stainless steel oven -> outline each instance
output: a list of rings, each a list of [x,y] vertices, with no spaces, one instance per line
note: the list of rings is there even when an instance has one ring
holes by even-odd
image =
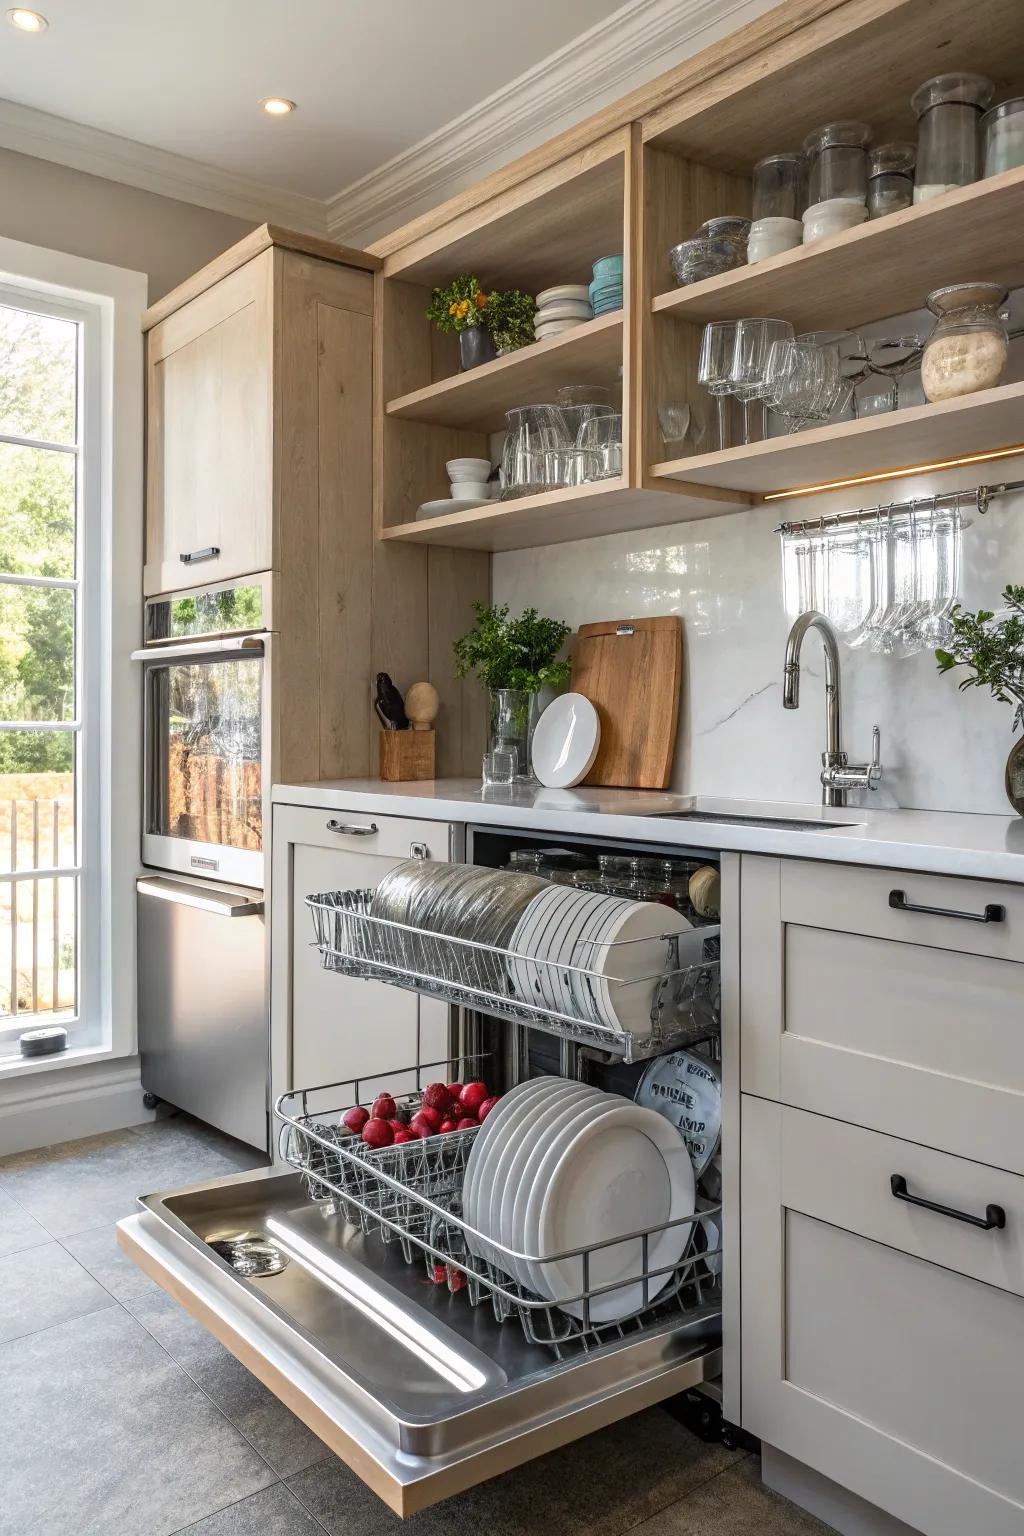
[[[262,890],[264,883],[264,830],[270,785],[270,664],[272,645],[269,576],[256,576],[232,583],[188,590],[148,600],[145,612],[145,646],[132,657],[142,663],[144,686],[144,776],[142,858],[145,865]]]

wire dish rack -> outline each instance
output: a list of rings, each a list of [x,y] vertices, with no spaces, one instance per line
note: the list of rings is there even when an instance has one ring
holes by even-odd
[[[665,965],[654,974],[629,975],[628,959],[633,946],[651,939],[578,943],[571,963],[542,960],[498,946],[452,936],[377,917],[370,912],[371,890],[350,890],[306,896],[324,968],[352,976],[376,980],[445,1000],[511,1022],[598,1047],[630,1063],[716,1035],[720,1022],[719,926],[711,925],[683,934],[664,934]],[[616,1022],[624,1003],[641,1027],[627,1029]],[[699,953],[698,963],[682,963],[679,945],[684,941]]]
[[[479,1127],[372,1150],[343,1126],[342,1115],[366,1096],[366,1082],[334,1085],[347,1101],[339,1109],[310,1111],[309,1098],[314,1091],[318,1100],[332,1089],[300,1090],[281,1096],[276,1103],[281,1157],[303,1174],[311,1199],[327,1203],[366,1233],[399,1245],[406,1263],[423,1262],[429,1281],[465,1294],[469,1305],[490,1304],[498,1322],[517,1318],[528,1340],[554,1349],[560,1359],[591,1350],[676,1315],[710,1318],[720,1312],[721,1205],[709,1205],[675,1221],[580,1248],[541,1256],[511,1249],[473,1228],[461,1216],[461,1193],[468,1161]],[[579,1264],[580,1292],[555,1304],[527,1289],[508,1272],[514,1261],[551,1264],[569,1260]],[[640,1243],[640,1262],[635,1273],[617,1276],[613,1284],[591,1285],[591,1269],[596,1252],[629,1241]],[[638,1284],[641,1306],[614,1322],[593,1322],[591,1312],[600,1296]],[[649,1250],[662,1233],[679,1225],[691,1228],[682,1258],[670,1267],[654,1267]],[[444,1062],[413,1068],[418,1081],[477,1069],[472,1062]],[[395,1096],[397,1103],[412,1112],[420,1105],[421,1091]]]

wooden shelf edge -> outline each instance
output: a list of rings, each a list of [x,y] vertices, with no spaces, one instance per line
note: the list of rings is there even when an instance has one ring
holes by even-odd
[[[987,203],[996,203],[1017,192],[1024,198],[1024,167],[1018,167],[876,220],[870,220],[849,231],[707,279],[653,296],[651,312],[685,318],[690,309],[699,313],[706,302],[736,293],[738,302],[748,287],[806,269],[808,280],[833,254],[861,250],[865,261],[872,260],[872,245],[905,236],[901,232],[928,229],[951,220],[968,219]]]
[[[553,356],[557,358],[594,343],[595,339],[624,330],[625,312],[620,310],[611,314],[598,317],[559,335],[535,342],[510,354],[386,402],[385,411],[388,416],[400,419],[416,419],[417,412],[435,403],[465,395],[470,396],[496,378],[513,377],[525,366],[536,364],[538,360]]]

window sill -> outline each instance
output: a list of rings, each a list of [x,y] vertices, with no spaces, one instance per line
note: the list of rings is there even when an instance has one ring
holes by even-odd
[[[116,1052],[111,1046],[83,1045],[77,1047],[73,1046],[55,1056],[35,1058],[23,1058],[15,1045],[14,1054],[9,1054],[6,1047],[0,1047],[0,1081],[99,1062],[109,1062],[131,1053]]]

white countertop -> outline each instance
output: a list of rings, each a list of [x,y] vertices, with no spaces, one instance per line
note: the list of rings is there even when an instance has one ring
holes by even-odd
[[[773,854],[1024,883],[1024,819],[1015,816],[979,815],[906,810],[837,809],[786,802],[768,803],[680,796],[665,792],[594,788],[555,790],[539,788],[483,789],[478,781],[459,779],[406,783],[355,779],[273,787],[273,802],[361,814],[403,816],[535,830],[566,836],[611,837],[683,848]],[[795,818],[808,824],[798,827],[715,820],[720,816]],[[691,807],[713,819],[695,821],[684,814]]]

